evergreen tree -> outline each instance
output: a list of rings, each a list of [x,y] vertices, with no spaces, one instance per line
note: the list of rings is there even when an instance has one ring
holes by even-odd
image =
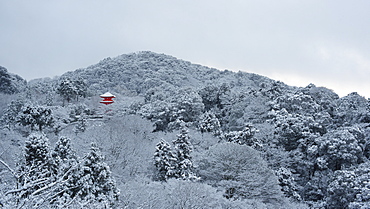
[[[203,104],[204,104],[205,108],[205,110],[209,110],[215,107],[217,108],[221,108],[223,107],[222,102],[222,96],[227,93],[226,92],[230,91],[230,87],[225,83],[224,82],[221,86],[209,85],[206,86],[199,91],[199,95],[201,96]]]
[[[61,95],[65,101],[66,99],[68,103],[70,102],[71,98],[74,98],[77,94],[75,86],[74,86],[72,81],[68,78],[62,80],[57,89],[57,93]]]
[[[356,123],[363,122],[369,122],[367,121],[368,109],[368,100],[357,93],[353,92],[346,96],[341,98],[336,101],[336,109],[334,114],[335,121],[338,125],[349,126]]]
[[[52,162],[50,158],[50,149],[48,140],[44,134],[35,133],[30,135],[25,142],[25,145],[23,158],[18,168],[17,174],[18,176],[18,183],[20,188],[21,197],[26,197],[34,191],[50,183],[53,179],[53,175],[50,169],[52,166]]]
[[[65,79],[61,81],[57,89],[57,93],[60,94],[61,97],[69,103],[72,100],[70,99],[75,99],[77,100],[79,96],[85,97],[87,92],[87,86],[85,82],[80,79],[74,81],[68,78],[65,78]]]
[[[77,79],[79,80],[75,80],[74,83],[76,89],[76,93],[77,97],[76,99],[78,99],[78,97],[86,97],[87,93],[87,84],[81,79]]]
[[[38,166],[43,165],[48,162],[50,149],[49,151],[49,144],[48,140],[44,134],[43,134],[33,133],[35,134],[31,134],[25,142],[25,151],[24,156],[27,167],[33,165]]]
[[[60,137],[56,144],[54,149],[51,154],[51,155],[57,167],[61,171],[57,173],[62,173],[66,172],[69,168],[76,164],[77,164],[77,157],[74,151],[71,146],[71,141],[69,138],[65,137],[61,136],[63,137]]]
[[[260,131],[251,124],[246,124],[244,129],[240,131],[233,131],[226,134],[225,135],[227,141],[237,143],[242,145],[244,144],[252,147],[256,149],[261,149],[262,147],[262,142],[253,136]]]
[[[182,122],[189,123],[197,121],[199,117],[203,112],[204,108],[201,98],[193,89],[189,88],[183,88],[185,89],[180,89],[172,95],[165,96],[168,98],[158,99],[142,106],[139,111],[139,114],[153,121],[155,126],[155,131],[160,131],[178,129]]]
[[[220,123],[218,119],[215,115],[215,114],[209,111],[208,111],[202,115],[198,126],[199,130],[203,133],[206,132],[210,132],[214,134],[216,136],[220,136],[222,132]]]
[[[167,180],[168,177],[172,175],[174,167],[173,162],[177,161],[176,160],[176,157],[173,152],[170,144],[164,140],[162,139],[156,146],[156,150],[154,156],[154,165],[156,168],[157,173],[156,174],[155,179],[158,180],[163,181]]]
[[[16,120],[18,124],[25,126],[30,126],[32,131],[33,130],[37,129],[35,128],[37,127],[39,131],[42,131],[44,126],[52,126],[54,122],[54,119],[51,108],[40,106],[34,106],[30,104],[27,104],[22,107],[21,111],[18,115]]]
[[[16,124],[18,114],[20,113],[24,104],[24,102],[20,100],[13,100],[7,107],[2,117],[1,118],[1,123],[7,126],[14,125]]]
[[[312,137],[317,137],[321,135],[326,133],[326,128],[321,124],[315,121],[314,117],[297,114],[292,114],[288,113],[286,109],[275,111],[271,111],[269,116],[273,117],[272,121],[275,127],[275,134],[279,135],[278,141],[278,145],[282,145],[288,152],[295,149],[301,145],[302,140]],[[305,146],[304,142],[302,146]]]
[[[364,157],[363,153],[362,144],[364,136],[361,130],[355,127],[345,128],[338,129],[334,131],[329,132],[323,136],[315,139],[315,141],[318,146],[318,153],[319,157],[317,159],[318,163],[318,167],[322,169],[328,168],[334,171],[336,170],[340,170],[344,168],[348,168],[354,165],[356,165],[362,162]]]
[[[74,208],[78,207],[87,208],[91,208],[93,205],[100,208],[111,208],[118,199],[119,192],[108,165],[103,161],[103,157],[100,153],[96,145],[92,145],[91,152],[86,155],[81,162],[78,162],[75,152],[72,150],[69,138],[63,137],[59,138],[53,151],[50,153],[48,140],[44,134],[37,133],[29,136],[25,143],[24,154],[21,162],[17,170],[16,175],[18,184],[16,188],[7,192],[6,195],[11,194],[15,194],[15,202],[22,207],[22,205],[28,208],[38,208],[43,205],[60,208]]]
[[[197,178],[193,172],[193,164],[191,154],[193,147],[191,143],[190,142],[190,138],[188,134],[188,129],[187,131],[184,127],[181,131],[181,133],[177,135],[177,138],[173,141],[174,147],[174,151],[176,156],[175,171],[169,176],[171,177],[180,178],[184,180],[196,180]]]
[[[112,176],[109,166],[105,163],[103,157],[100,152],[97,146],[93,143],[91,147],[91,151],[84,157],[80,165],[78,172],[72,181],[75,181],[75,187],[74,191],[78,197],[82,202],[87,203],[91,201],[96,201],[104,204],[108,207],[113,206],[118,199],[119,191],[116,186],[116,183]]]
[[[78,175],[78,160],[75,152],[72,148],[70,139],[66,137],[60,137],[56,144],[54,149],[51,154],[54,161],[54,166],[52,170],[57,176],[59,183],[53,189],[53,195],[50,201],[53,205],[61,207],[65,207],[72,202],[73,199],[76,195],[76,186],[74,183],[76,182],[74,178]]]
[[[192,122],[197,120],[200,114],[202,114],[204,110],[204,106],[201,98],[197,92],[190,88],[185,88],[183,89],[179,89],[177,93],[176,91],[176,96],[172,96],[169,100],[173,105],[174,103],[174,108],[172,110],[172,115],[176,115],[176,119],[179,119],[187,123],[188,122]]]

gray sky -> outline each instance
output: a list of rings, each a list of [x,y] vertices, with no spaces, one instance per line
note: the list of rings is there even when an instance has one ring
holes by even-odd
[[[0,65],[28,80],[43,77],[52,77],[73,70],[94,64],[106,57],[114,57],[123,54],[146,50],[168,54],[187,61],[221,69],[238,70],[260,74],[282,81],[290,85],[305,86],[310,83],[331,88],[341,96],[355,91],[364,96],[370,97],[370,0],[364,0],[244,0],[230,0],[226,1],[214,0],[59,0],[34,0],[30,1],[18,0],[0,0]]]

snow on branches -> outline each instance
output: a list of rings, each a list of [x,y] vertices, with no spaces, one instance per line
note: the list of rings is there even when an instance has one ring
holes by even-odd
[[[75,208],[77,204],[80,207],[86,206],[94,202],[105,207],[112,207],[118,199],[119,193],[114,180],[111,174],[109,166],[103,161],[103,157],[96,146],[92,144],[91,152],[87,154],[80,161],[71,147],[70,139],[65,137],[60,137],[54,149],[51,151],[47,137],[44,134],[36,133],[30,135],[25,143],[24,153],[14,173],[17,180],[17,187],[6,192],[5,195],[11,195],[12,202],[17,204],[16,207],[27,207],[31,208],[44,206],[48,207]]]
[[[154,164],[156,168],[157,174],[154,179],[158,180],[165,181],[170,178],[173,178],[185,180],[199,180],[196,176],[193,171],[194,168],[192,160],[191,154],[193,147],[191,143],[186,129],[182,129],[181,132],[173,142],[173,149],[169,143],[162,139],[156,146],[156,150],[154,156]]]

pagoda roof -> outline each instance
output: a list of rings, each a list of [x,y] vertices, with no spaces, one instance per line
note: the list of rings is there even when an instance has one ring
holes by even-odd
[[[115,96],[109,92],[107,92],[99,96],[102,97],[104,98],[105,97],[110,97],[115,98]]]

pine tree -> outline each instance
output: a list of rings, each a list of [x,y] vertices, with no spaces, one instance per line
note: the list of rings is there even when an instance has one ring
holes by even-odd
[[[75,86],[74,86],[72,81],[68,78],[67,78],[63,80],[62,80],[57,89],[57,93],[61,95],[63,98],[63,99],[67,100],[68,104],[70,102],[71,98],[74,98],[77,94]]]
[[[208,111],[201,116],[198,128],[202,133],[206,132],[210,132],[214,134],[216,136],[220,136],[222,132],[221,130],[221,126],[219,121],[215,114],[209,111]]]
[[[33,133],[35,134],[31,134],[25,142],[25,152],[24,154],[26,165],[29,166],[33,165],[38,166],[42,165],[48,162],[49,156],[49,144],[48,140],[44,134],[43,134]]]
[[[197,178],[193,172],[193,166],[191,154],[193,147],[191,143],[190,142],[190,138],[188,134],[188,129],[187,131],[184,127],[181,131],[181,132],[173,142],[174,146],[174,150],[176,157],[176,162],[174,167],[175,171],[169,176],[171,177],[180,178],[184,180],[197,180]]]
[[[37,127],[39,131],[42,131],[44,126],[52,126],[54,122],[54,119],[51,108],[40,106],[36,106],[29,104],[22,106],[21,112],[18,115],[16,119],[17,123],[24,126],[30,126],[32,131],[37,129],[34,127]]]
[[[76,189],[74,190],[78,196],[81,201],[87,203],[91,201],[97,201],[101,203],[104,203],[107,207],[111,207],[118,200],[119,192],[116,186],[116,183],[112,176],[109,166],[105,163],[103,157],[100,152],[97,146],[93,143],[91,147],[91,151],[85,156],[80,164],[78,174],[74,177],[75,185]]]
[[[174,168],[174,163],[172,163],[177,161],[176,157],[173,152],[170,144],[163,139],[156,145],[156,150],[154,154],[154,165],[156,168],[157,172],[155,176],[155,179],[160,181],[164,181],[175,172],[173,170]]]
[[[18,175],[18,183],[20,188],[21,197],[26,197],[34,191],[50,183],[53,179],[53,174],[49,171],[52,166],[52,162],[50,158],[50,151],[49,144],[48,140],[44,134],[36,134],[31,134],[25,142],[25,145],[23,159],[24,161],[20,163],[17,173]]]
[[[57,184],[53,188],[51,194],[53,194],[49,202],[54,205],[62,207],[67,206],[72,200],[75,195],[74,191],[75,185],[71,182],[75,182],[72,180],[78,171],[78,160],[76,154],[72,148],[70,139],[66,137],[60,137],[51,153],[52,158],[54,163],[51,169],[51,173],[52,171],[56,177]]]
[[[77,164],[77,158],[75,153],[71,146],[71,141],[69,138],[65,137],[61,136],[63,137],[60,137],[56,144],[54,149],[51,154],[52,157],[55,163],[55,164],[60,171],[57,173],[62,173],[66,172],[69,168],[76,164]]]
[[[86,84],[84,81],[80,80],[74,80],[74,81],[68,78],[65,78],[65,79],[61,81],[58,88],[57,87],[57,92],[65,101],[66,99],[68,103],[73,99],[75,98],[77,100],[79,96],[83,96],[84,97],[86,96],[87,88]]]

